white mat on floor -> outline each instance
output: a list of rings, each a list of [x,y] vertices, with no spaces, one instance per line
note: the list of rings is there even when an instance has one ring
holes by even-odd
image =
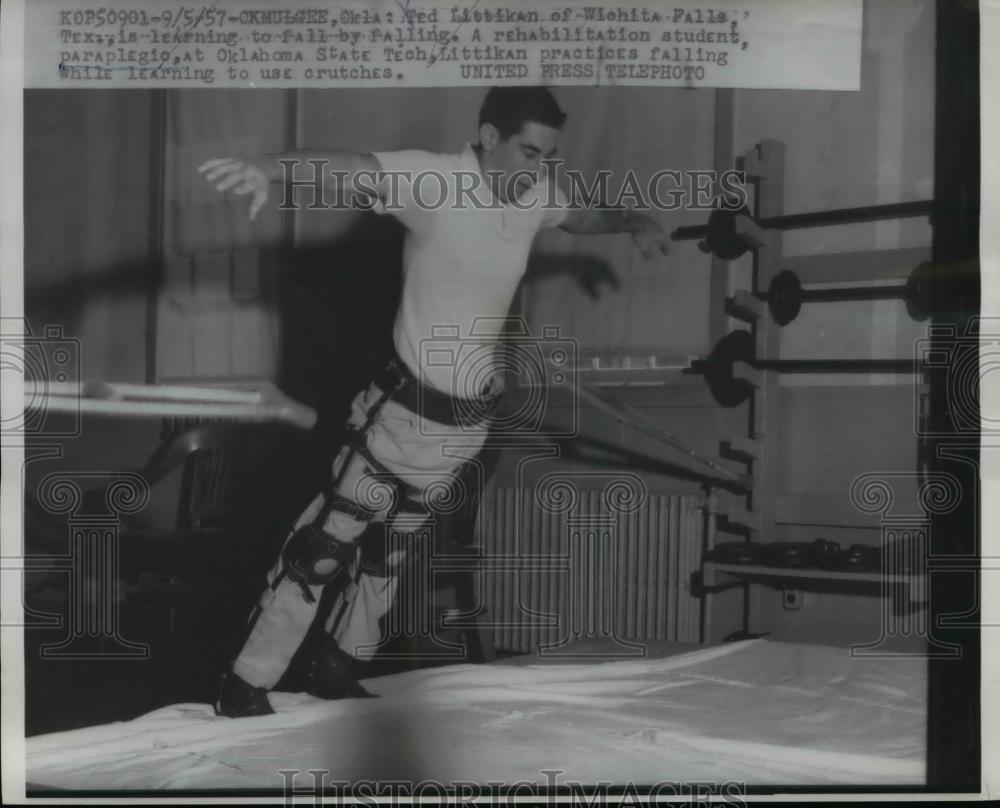
[[[847,649],[756,640],[723,645],[665,659],[524,667],[463,665],[417,671],[365,681],[381,698],[325,702],[300,694],[271,694],[276,715],[235,720],[216,717],[208,705],[184,704],[162,709],[134,720],[32,738],[27,741],[28,782],[73,789],[281,788],[287,776],[281,770],[301,770],[297,784],[309,784],[308,769],[327,771],[324,781],[388,780],[454,782],[554,782],[544,771],[559,771],[558,781],[642,783],[705,781],[757,784],[920,784],[925,776],[926,662],[909,658],[854,659]]]

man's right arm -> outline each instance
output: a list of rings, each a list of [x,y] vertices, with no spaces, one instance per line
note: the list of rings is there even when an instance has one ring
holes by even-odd
[[[210,160],[198,167],[198,171],[204,174],[207,181],[216,183],[216,189],[222,192],[232,191],[235,195],[251,195],[249,215],[253,220],[268,199],[270,183],[302,183],[318,178],[326,191],[336,189],[349,193],[357,192],[368,195],[373,192],[381,198],[384,194],[384,181],[377,177],[382,168],[373,154],[340,150],[298,150],[264,156],[255,159],[221,158]]]

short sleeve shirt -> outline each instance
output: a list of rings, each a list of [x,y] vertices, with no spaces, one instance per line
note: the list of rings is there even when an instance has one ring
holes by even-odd
[[[493,196],[473,149],[468,145],[460,155],[444,155],[414,150],[374,154],[388,181],[386,197],[376,205],[377,212],[392,214],[407,227],[403,253],[403,292],[394,327],[394,342],[401,359],[426,383],[457,397],[474,398],[482,393],[484,381],[514,294],[524,273],[533,239],[541,228],[558,226],[568,214],[568,201],[560,188],[546,178],[520,195],[514,204],[504,204]]]

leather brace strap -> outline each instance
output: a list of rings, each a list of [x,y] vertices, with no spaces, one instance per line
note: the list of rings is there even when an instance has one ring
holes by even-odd
[[[367,446],[364,433],[356,431],[348,436],[348,441],[356,454],[361,457],[370,470],[394,485],[401,482],[396,474],[374,458]]]
[[[413,374],[400,358],[395,357],[375,377],[375,384],[382,389],[394,389],[391,398],[409,411],[435,423],[453,427],[484,428],[495,414],[501,397],[484,397],[477,399],[464,399],[456,397],[425,384]]]
[[[346,497],[334,490],[324,492],[325,504],[319,516],[314,520],[314,524],[319,523],[320,527],[324,524],[328,515],[332,512],[338,512],[358,521],[368,522],[374,517],[375,512],[361,504]]]

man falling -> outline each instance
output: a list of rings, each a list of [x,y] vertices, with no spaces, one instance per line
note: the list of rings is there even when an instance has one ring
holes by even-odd
[[[449,362],[428,362],[426,347],[445,330],[461,339],[472,335],[474,324],[503,322],[523,274],[534,237],[541,228],[558,227],[575,234],[630,233],[645,257],[667,252],[667,235],[654,220],[629,211],[575,208],[543,171],[543,161],[552,158],[566,117],[547,88],[507,87],[489,90],[479,112],[479,143],[454,156],[415,151],[362,153],[335,151],[274,155],[254,161],[225,158],[208,161],[199,170],[220,190],[251,196],[250,218],[267,202],[270,183],[287,181],[280,159],[319,162],[324,166],[323,186],[345,193],[368,195],[376,211],[394,214],[407,229],[403,252],[403,292],[394,327],[395,357],[353,401],[347,440],[334,461],[331,483],[303,512],[286,541],[249,622],[249,636],[221,686],[215,711],[230,718],[273,713],[267,693],[278,683],[312,627],[324,588],[336,580],[340,586],[320,644],[310,650],[308,690],[321,699],[370,696],[350,673],[352,659],[370,657],[380,638],[379,620],[391,606],[406,548],[388,547],[386,536],[414,533],[431,517],[435,498],[481,450],[501,388],[499,372],[483,375],[481,365],[469,372],[468,352],[483,353],[483,328],[476,328],[474,344],[458,345]],[[500,344],[497,328],[484,339]]]

